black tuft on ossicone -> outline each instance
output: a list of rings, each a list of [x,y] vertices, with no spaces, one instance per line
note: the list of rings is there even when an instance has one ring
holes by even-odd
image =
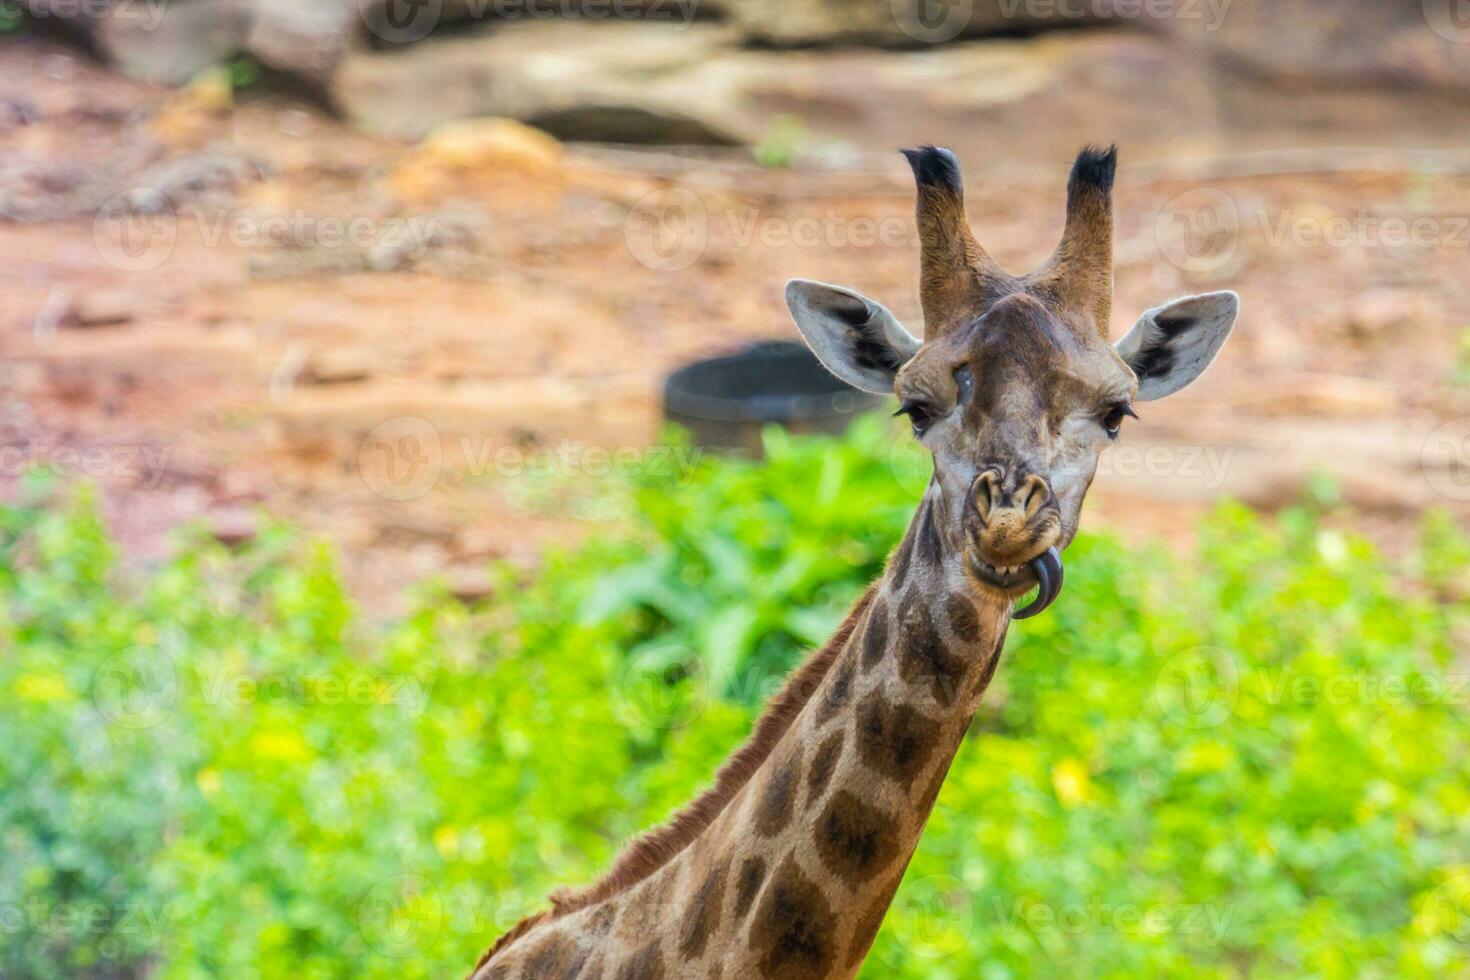
[[[915,149],[901,149],[913,171],[917,184],[921,187],[936,187],[948,190],[958,194],[963,190],[958,161],[953,152],[946,148],[925,145]]]
[[[1093,186],[1108,194],[1111,190],[1114,180],[1117,158],[1117,146],[1114,144],[1105,149],[1095,146],[1085,146],[1075,160],[1069,180],[1069,188],[1076,188],[1085,185]]]

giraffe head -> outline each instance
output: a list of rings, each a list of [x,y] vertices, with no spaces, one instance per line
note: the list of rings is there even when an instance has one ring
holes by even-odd
[[[1227,337],[1238,313],[1238,296],[1229,290],[1180,298],[1147,311],[1116,345],[1108,341],[1113,279],[1111,194],[1117,150],[1083,149],[1071,170],[1063,238],[1051,257],[1029,276],[1010,276],[975,241],[966,218],[958,162],[947,149],[928,147],[905,151],[917,181],[924,341],[917,339],[882,305],[845,288],[799,279],[787,283],[786,298],[797,326],[815,353],[836,376],[863,390],[896,394],[917,438],[933,455],[940,535],[979,592],[1009,602],[1039,585],[1038,598],[1015,616],[1035,615],[1051,603],[1061,589],[1061,552],[1076,534],[1081,507],[1101,454],[1138,403],[1161,398],[1186,386],[1205,370]]]

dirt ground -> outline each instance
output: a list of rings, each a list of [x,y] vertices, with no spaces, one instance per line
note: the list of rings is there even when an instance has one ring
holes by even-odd
[[[0,495],[14,496],[22,472],[36,462],[95,481],[127,554],[146,562],[168,552],[170,528],[201,518],[226,540],[251,535],[265,513],[330,537],[359,596],[385,610],[405,585],[442,572],[466,595],[481,589],[486,558],[532,563],[548,542],[565,542],[596,527],[595,512],[527,507],[522,470],[548,467],[575,480],[639,455],[657,435],[662,377],[689,358],[793,333],[780,293],[793,274],[852,285],[918,323],[912,193],[901,158],[887,152],[848,172],[764,169],[738,158],[546,145],[522,133],[425,148],[355,132],[314,105],[269,93],[234,102],[204,86],[177,93],[120,80],[70,51],[39,42],[0,49],[0,215],[0,300]],[[1198,514],[1226,494],[1268,509],[1299,500],[1315,472],[1334,474],[1362,529],[1394,548],[1430,505],[1470,512],[1470,185],[1464,162],[1398,152],[1226,158],[1172,171],[1166,160],[1131,169],[1125,145],[1117,191],[1115,336],[1144,309],[1186,292],[1233,287],[1244,299],[1236,334],[1207,378],[1168,402],[1147,406],[1107,460],[1089,500],[1089,524],[1184,541]],[[983,244],[1016,270],[1043,259],[1059,235],[1066,158],[1035,160],[1022,180],[967,173],[970,215]]]

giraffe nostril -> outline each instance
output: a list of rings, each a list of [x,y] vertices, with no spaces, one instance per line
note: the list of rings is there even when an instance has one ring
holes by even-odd
[[[1027,521],[1033,519],[1036,515],[1051,499],[1052,493],[1050,488],[1045,479],[1037,475],[1033,474],[1026,477],[1023,482],[1019,496],[1020,500],[1020,505]]]
[[[1000,480],[998,472],[992,469],[983,472],[976,480],[973,496],[976,509],[982,521],[988,521],[998,502],[998,497],[1000,486]]]

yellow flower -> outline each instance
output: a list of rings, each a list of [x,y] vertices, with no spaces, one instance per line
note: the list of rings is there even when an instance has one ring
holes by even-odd
[[[64,677],[54,673],[44,674],[23,674],[15,681],[15,693],[21,699],[35,702],[48,703],[65,700],[71,696],[71,691]]]
[[[301,762],[311,758],[311,751],[298,733],[285,731],[267,731],[255,734],[250,741],[251,749],[258,758],[272,761],[291,762]]]
[[[451,826],[445,825],[436,829],[432,838],[435,846],[444,857],[451,858],[457,855],[460,849],[460,838],[458,830]]]
[[[196,786],[205,797],[213,797],[221,787],[221,776],[217,769],[207,768],[199,771],[196,777]]]
[[[1057,797],[1064,806],[1072,808],[1087,802],[1092,793],[1092,786],[1087,768],[1079,761],[1069,757],[1055,764],[1052,770],[1052,781]]]

